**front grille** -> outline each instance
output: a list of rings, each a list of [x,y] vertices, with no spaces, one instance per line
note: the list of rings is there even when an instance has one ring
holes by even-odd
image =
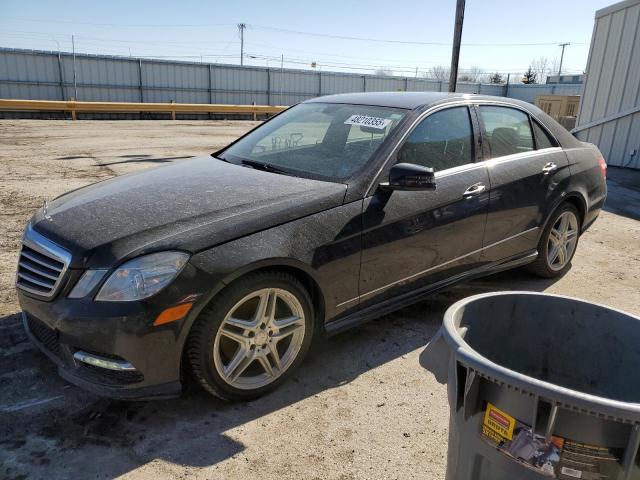
[[[58,357],[61,357],[61,352],[58,332],[51,328],[41,321],[26,313],[27,326],[32,334],[45,348]]]
[[[36,232],[28,225],[24,235],[23,244],[19,259],[16,282],[17,287],[36,295],[48,298],[53,296],[59,287],[71,259],[70,254],[66,251]]]

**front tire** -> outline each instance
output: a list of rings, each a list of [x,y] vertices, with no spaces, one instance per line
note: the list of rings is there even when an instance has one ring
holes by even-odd
[[[554,212],[543,232],[538,245],[538,256],[535,262],[527,266],[528,270],[535,275],[545,278],[555,278],[563,275],[571,268],[571,261],[577,249],[580,231],[580,215],[577,209],[569,203],[565,203]]]
[[[202,313],[192,328],[187,341],[186,352],[191,371],[202,387],[210,393],[226,400],[247,400],[256,398],[276,388],[299,366],[307,353],[313,336],[315,319],[312,303],[308,292],[296,278],[286,273],[274,271],[250,274],[236,281],[220,293]]]

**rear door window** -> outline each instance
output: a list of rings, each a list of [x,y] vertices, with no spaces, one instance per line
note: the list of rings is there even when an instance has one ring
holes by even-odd
[[[486,140],[490,148],[490,158],[497,158],[509,155],[521,153],[533,150],[534,145],[529,116],[525,113],[514,108],[494,106],[480,106],[480,117],[484,126]]]
[[[411,133],[398,154],[398,163],[409,163],[433,168],[435,172],[474,162],[473,161],[473,132],[468,107],[454,107],[438,111],[425,118]]]
[[[555,141],[537,122],[532,120],[532,123],[536,141],[536,145],[537,149],[542,149],[556,147],[557,145]]]

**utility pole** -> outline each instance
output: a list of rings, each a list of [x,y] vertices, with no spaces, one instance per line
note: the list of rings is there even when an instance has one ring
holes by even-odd
[[[458,69],[460,50],[461,39],[465,6],[465,0],[457,0],[456,5],[456,9],[454,34],[452,54],[449,84],[449,92],[455,92],[457,83]]]
[[[241,23],[237,25],[239,30],[240,36],[241,46],[240,61],[240,65],[243,65],[244,51],[244,30],[246,29],[246,25],[245,23]]]
[[[563,62],[564,53],[566,45],[567,46],[571,44],[567,42],[568,43],[563,43],[558,45],[561,47],[562,47],[562,51],[561,56],[558,73],[558,75],[561,75],[562,66]]]
[[[75,46],[75,42],[74,35],[72,35],[72,41],[73,63],[73,72],[74,94],[74,100],[78,100],[77,86],[76,75],[76,61]]]

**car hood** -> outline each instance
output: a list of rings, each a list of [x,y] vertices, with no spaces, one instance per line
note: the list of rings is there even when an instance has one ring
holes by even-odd
[[[153,251],[172,249],[196,252],[233,239],[342,204],[347,186],[341,184],[305,179],[256,170],[228,163],[209,157],[202,157],[188,161],[114,178],[70,192],[50,202],[33,217],[32,224],[34,229],[71,252],[73,256],[72,267],[109,267],[122,260]]]

